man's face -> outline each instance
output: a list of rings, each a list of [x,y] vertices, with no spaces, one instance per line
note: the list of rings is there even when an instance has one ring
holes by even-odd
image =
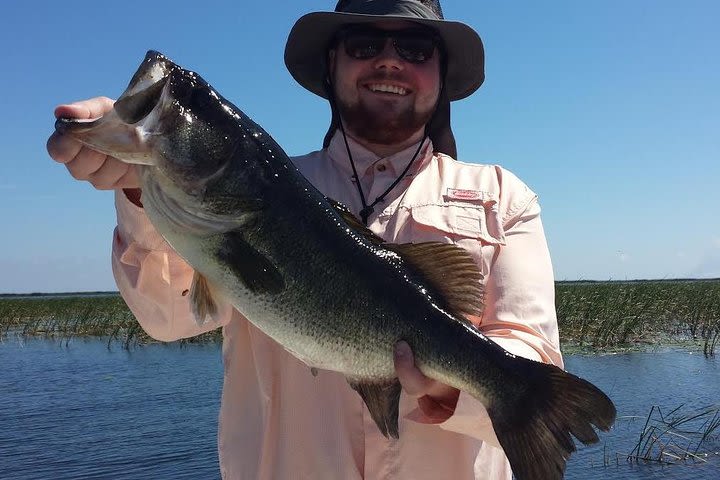
[[[436,48],[430,60],[420,63],[412,63],[402,58],[393,46],[391,40],[387,39],[381,52],[372,58],[357,59],[347,55],[342,40],[329,54],[330,77],[333,84],[337,106],[345,127],[355,136],[375,144],[392,145],[405,141],[422,129],[432,116],[440,90],[440,67],[439,54]],[[391,31],[411,28],[413,24],[406,22],[388,22],[372,25],[376,28]]]

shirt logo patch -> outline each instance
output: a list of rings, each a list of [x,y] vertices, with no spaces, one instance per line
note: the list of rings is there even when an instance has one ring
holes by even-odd
[[[476,190],[458,189],[448,188],[447,195],[448,199],[461,200],[482,200],[482,192]]]

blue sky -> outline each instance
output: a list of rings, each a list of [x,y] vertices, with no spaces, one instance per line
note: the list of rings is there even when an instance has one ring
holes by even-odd
[[[453,104],[453,123],[461,161],[500,164],[513,171],[539,194],[557,280],[699,277],[720,277],[720,91],[720,28],[720,2],[699,0],[523,1],[444,1],[445,18],[466,22],[480,33],[486,48],[486,83],[472,97]],[[285,70],[283,59],[284,42],[294,21],[305,12],[333,9],[334,1],[217,2],[139,1],[52,1],[6,2],[0,16],[0,88],[3,108],[0,129],[4,157],[0,164],[0,214],[4,220],[0,242],[0,293],[114,290],[108,253],[115,221],[112,194],[73,180],[62,166],[49,159],[44,145],[53,128],[54,105],[101,94],[118,97],[148,49],[160,50],[179,64],[195,70],[272,134],[291,156],[318,149],[329,120],[327,103],[300,88]]]

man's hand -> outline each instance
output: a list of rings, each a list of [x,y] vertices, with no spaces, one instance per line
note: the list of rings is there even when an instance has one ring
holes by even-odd
[[[394,367],[404,391],[409,395],[417,398],[418,405],[425,418],[416,418],[416,420],[426,423],[439,423],[448,419],[454,412],[460,392],[454,388],[427,377],[415,366],[413,354],[408,344],[401,340],[395,345],[394,356]]]
[[[86,180],[99,190],[139,188],[139,180],[134,166],[125,163],[115,158],[93,150],[67,135],[62,135],[54,131],[47,141],[47,149],[50,156],[56,161],[65,165],[72,176],[78,180]],[[112,109],[114,101],[106,97],[98,97],[56,107],[54,113],[56,118],[69,118],[90,119],[99,118]]]

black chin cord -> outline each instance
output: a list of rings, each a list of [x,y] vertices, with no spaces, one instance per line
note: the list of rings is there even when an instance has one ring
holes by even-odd
[[[364,225],[368,227],[368,219],[370,215],[374,213],[374,207],[379,203],[384,201],[386,196],[394,189],[405,176],[415,161],[424,144],[429,135],[428,123],[424,127],[424,135],[415,153],[405,168],[385,192],[380,195],[368,206],[349,146],[346,135],[343,123],[336,106],[334,91],[329,76],[325,77],[325,87],[331,107],[333,118],[337,118],[337,123],[342,134],[346,149],[353,173],[353,178],[355,181],[363,207],[360,212],[361,219]],[[440,91],[435,107],[436,112],[444,87],[444,82],[441,84]],[[328,142],[332,129],[332,123],[326,138]]]
[[[342,119],[338,119],[339,124],[353,172],[353,176],[360,196],[361,202],[363,207],[360,212],[361,219],[364,225],[368,227],[368,218],[374,211],[374,207],[379,203],[384,201],[386,196],[392,191],[405,176],[415,161],[427,137],[427,131],[425,134],[412,158],[400,175],[395,180],[390,186],[369,205],[367,203],[356,168],[349,146],[343,124]]]

